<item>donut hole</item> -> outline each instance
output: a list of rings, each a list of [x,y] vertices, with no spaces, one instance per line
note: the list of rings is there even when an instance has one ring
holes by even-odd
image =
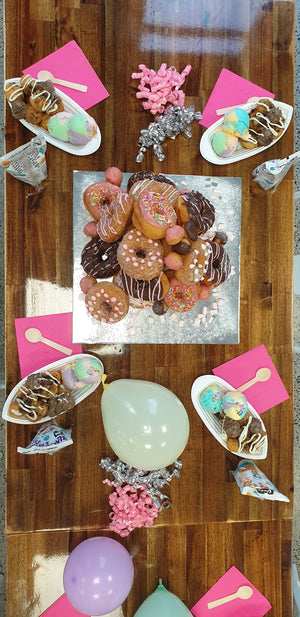
[[[134,252],[136,253],[135,254],[137,258],[141,259],[145,259],[147,255],[146,251],[142,250],[138,250]]]
[[[113,309],[110,303],[106,301],[103,301],[102,304],[103,309],[106,313],[110,313],[114,310]]]

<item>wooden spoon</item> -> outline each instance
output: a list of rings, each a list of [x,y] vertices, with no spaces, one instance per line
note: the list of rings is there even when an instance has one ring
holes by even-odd
[[[32,343],[41,342],[48,346],[53,348],[67,355],[71,355],[73,353],[72,349],[66,347],[60,344],[50,340],[44,337],[43,336],[39,329],[35,328],[30,328],[25,331],[25,336],[26,340]]]
[[[214,608],[231,601],[235,599],[241,599],[245,600],[250,598],[253,594],[253,590],[250,586],[244,585],[245,586],[240,586],[235,593],[229,595],[224,597],[208,603],[207,606],[210,609]]]
[[[257,370],[255,377],[244,384],[237,388],[236,389],[241,392],[242,392],[258,382],[263,382],[268,381],[271,375],[271,371],[270,369],[265,367],[266,368],[261,368]]]
[[[39,80],[44,81],[49,80],[54,83],[60,85],[62,85],[66,87],[80,91],[85,92],[87,91],[87,86],[71,82],[54,77],[50,71],[46,70],[40,70],[37,76]]]

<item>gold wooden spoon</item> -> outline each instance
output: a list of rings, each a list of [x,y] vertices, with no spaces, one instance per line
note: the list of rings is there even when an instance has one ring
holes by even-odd
[[[25,336],[26,340],[32,343],[41,342],[48,346],[57,350],[67,355],[71,355],[73,353],[72,349],[66,347],[56,342],[50,340],[44,337],[39,329],[35,328],[28,328],[25,332]]]
[[[242,392],[258,382],[263,382],[268,381],[271,375],[271,371],[270,369],[265,367],[266,368],[261,368],[257,370],[255,377],[244,384],[237,388],[236,389],[241,392]]]
[[[244,585],[245,586],[240,586],[235,593],[229,595],[224,597],[208,603],[207,606],[210,609],[220,606],[235,599],[241,599],[245,600],[250,598],[253,594],[253,590],[250,586]]]

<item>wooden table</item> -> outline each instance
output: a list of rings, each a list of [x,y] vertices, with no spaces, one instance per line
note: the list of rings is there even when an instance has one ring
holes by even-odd
[[[291,522],[293,510],[293,355],[292,336],[293,176],[291,170],[274,193],[262,191],[251,179],[252,169],[269,158],[281,158],[293,152],[293,121],[282,138],[271,150],[244,161],[217,168],[199,156],[199,140],[205,129],[193,121],[191,140],[181,135],[164,143],[165,159],[161,164],[149,149],[142,164],[136,163],[138,134],[153,118],[135,97],[137,83],[130,79],[140,63],[157,70],[163,61],[181,72],[188,63],[193,67],[184,85],[185,103],[202,111],[223,66],[275,93],[277,100],[293,105],[294,51],[294,2],[209,1],[204,4],[194,0],[178,2],[120,0],[58,3],[36,0],[20,5],[14,0],[5,0],[6,35],[5,78],[20,76],[23,69],[73,39],[78,43],[111,96],[88,111],[101,128],[102,142],[99,151],[86,157],[75,157],[49,145],[46,154],[48,175],[41,200],[33,206],[30,187],[6,175],[6,377],[7,395],[19,380],[14,318],[72,311],[72,171],[102,171],[113,164],[130,173],[142,169],[171,174],[238,177],[242,178],[241,257],[240,268],[240,343],[235,345],[121,345],[121,352],[99,342],[82,348],[101,357],[110,380],[121,378],[145,379],[168,387],[183,401],[190,419],[190,439],[181,458],[183,465],[180,479],[173,480],[168,491],[174,507],[160,514],[152,529],[136,531],[123,543],[133,551],[136,579],[124,611],[130,617],[155,586],[158,576],[163,576],[169,588],[191,607],[233,562],[266,595],[273,607],[272,616],[292,615],[291,566]],[[44,563],[37,561],[37,555],[64,558],[83,537],[107,533],[110,489],[102,483],[105,475],[98,465],[101,457],[113,454],[103,432],[100,406],[102,389],[98,388],[87,400],[59,420],[60,425],[71,426],[74,445],[51,457],[17,455],[17,446],[28,444],[34,432],[33,427],[7,423],[6,437],[7,453],[6,529],[8,536],[8,584],[7,617],[19,612],[36,617],[59,596],[60,580],[46,591],[34,574],[37,562],[43,573]],[[195,377],[210,373],[215,366],[264,343],[291,397],[263,415],[269,438],[269,453],[259,466],[291,501],[287,503],[269,502],[241,496],[231,473],[239,461],[216,442],[195,413],[189,393]],[[29,140],[33,136],[12,117],[8,108],[5,123],[6,153]],[[18,593],[12,584],[18,580],[25,582]],[[57,577],[55,568],[49,579]]]

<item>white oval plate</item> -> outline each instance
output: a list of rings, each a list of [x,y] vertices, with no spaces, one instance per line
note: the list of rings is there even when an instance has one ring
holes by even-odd
[[[200,141],[200,153],[206,160],[217,165],[224,165],[240,161],[255,155],[271,147],[278,142],[281,137],[283,136],[289,125],[293,114],[293,107],[287,104],[277,101],[273,101],[282,111],[285,121],[284,128],[282,134],[274,140],[267,146],[255,148],[250,150],[245,148],[239,143],[239,149],[230,156],[226,158],[222,158],[215,153],[212,147],[211,143],[213,135],[220,127],[223,123],[224,116],[221,118],[208,128],[203,135]],[[250,106],[246,104],[239,107],[249,112]]]
[[[97,134],[88,144],[81,146],[63,142],[53,137],[44,129],[42,127],[36,126],[20,118],[20,123],[33,133],[39,136],[42,135],[47,142],[71,154],[82,156],[88,155],[96,151],[100,147],[101,141],[101,135],[99,127],[96,124]],[[64,111],[74,114],[79,113],[90,119],[92,117],[66,94],[62,92],[57,88],[55,88],[58,95],[62,100],[64,105]],[[5,80],[5,85],[12,82],[19,84],[21,78],[19,78]]]
[[[208,429],[216,439],[225,449],[229,451],[227,447],[226,443],[222,437],[221,422],[216,415],[205,410],[200,403],[199,396],[202,391],[208,386],[213,383],[216,383],[226,388],[226,390],[234,390],[234,388],[227,382],[221,378],[211,375],[204,375],[197,378],[192,385],[191,394],[192,401],[195,408],[200,417]],[[266,459],[268,448],[268,440],[266,439],[260,450],[256,453],[233,453],[242,458],[261,459]],[[262,428],[266,433],[266,430],[261,418],[252,405],[248,401],[248,407],[249,411],[254,417],[259,419],[262,424]]]
[[[20,387],[25,383],[28,377],[28,375],[18,383],[13,389],[7,398],[3,407],[2,416],[3,419],[17,424],[28,424],[33,425],[43,423],[51,420],[53,421],[57,416],[53,417],[47,416],[36,422],[32,422],[25,418],[14,418],[9,415],[9,409],[10,405],[14,400]],[[49,364],[33,372],[32,374],[39,373],[47,371],[60,369],[64,366],[76,361],[78,358],[95,358],[95,356],[88,354],[76,354]],[[87,385],[77,391],[72,391],[75,401],[75,406],[78,404],[88,396],[100,385],[101,381]],[[96,358],[102,366],[102,374],[104,371],[103,364],[99,358]],[[71,410],[67,410],[66,413]]]

